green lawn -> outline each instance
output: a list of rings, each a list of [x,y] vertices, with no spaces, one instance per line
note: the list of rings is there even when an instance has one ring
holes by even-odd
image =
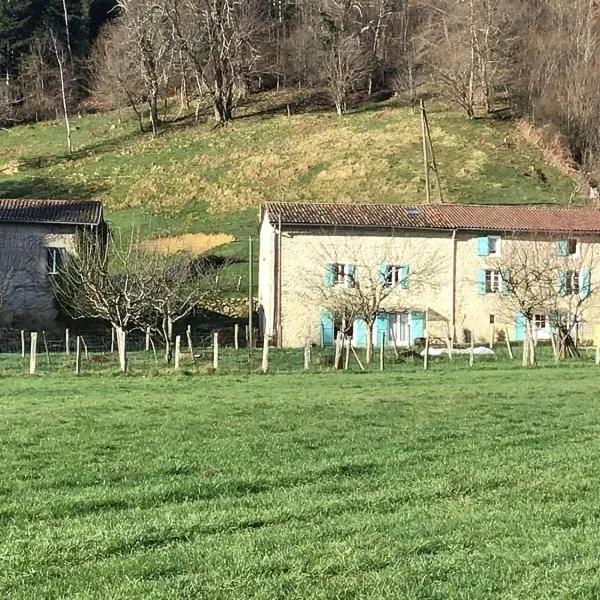
[[[436,362],[426,374],[416,366],[399,366],[385,373],[330,373],[204,376],[166,375],[131,377],[89,374],[80,378],[57,372],[36,377],[8,375],[10,365],[4,360],[0,406],[0,527],[0,597],[14,599],[87,598],[326,599],[343,598],[591,598],[600,596],[600,502],[597,495],[600,472],[600,368],[575,362],[558,368],[521,369],[501,363],[479,363],[475,369]]]

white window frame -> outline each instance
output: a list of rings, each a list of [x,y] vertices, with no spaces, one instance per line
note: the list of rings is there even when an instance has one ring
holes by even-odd
[[[488,236],[488,257],[501,257],[501,252],[502,238],[499,236]],[[493,253],[490,248],[490,240],[495,240],[495,250]]]
[[[333,281],[332,283],[333,287],[352,287],[353,283],[350,279],[349,267],[350,267],[352,263],[342,262],[337,262],[332,264],[333,270]]]
[[[393,288],[401,286],[403,280],[402,275],[402,268],[406,265],[395,264],[391,264],[386,266],[386,271],[385,288]]]
[[[503,284],[502,275],[500,269],[485,269],[486,277],[485,285],[486,287],[486,294],[491,294],[502,293],[503,289]],[[490,284],[488,288],[488,273],[490,274],[489,279]]]
[[[534,314],[534,326],[536,330],[545,330],[548,326],[548,319],[546,314],[538,313],[540,314]]]
[[[61,250],[62,252],[63,248],[55,247],[46,247],[46,255],[47,275],[57,275],[59,271],[60,265],[62,261]],[[50,268],[50,256],[52,260],[52,265]]]
[[[570,296],[576,295],[580,293],[581,289],[581,274],[580,270],[576,269],[570,269],[565,272],[565,295]],[[573,284],[576,282],[576,285]]]

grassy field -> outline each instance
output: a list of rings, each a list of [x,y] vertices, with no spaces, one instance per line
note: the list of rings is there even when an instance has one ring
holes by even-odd
[[[341,118],[287,92],[254,97],[238,111],[239,118],[228,128],[216,129],[210,124],[193,125],[187,118],[169,126],[156,138],[137,132],[137,122],[127,113],[96,115],[75,119],[74,155],[66,155],[62,123],[49,122],[0,131],[0,197],[96,197],[104,201],[112,224],[125,227],[138,223],[146,237],[191,233],[228,234],[240,240],[256,232],[258,207],[264,201],[307,201],[419,203],[425,201],[419,113],[390,102],[366,105]],[[482,119],[469,123],[459,112],[431,104],[430,121],[445,197],[450,202],[501,203],[566,203],[572,191],[572,182],[544,163],[541,152],[526,143],[510,123]],[[531,165],[541,168],[549,181],[542,183],[528,171]],[[287,104],[293,113],[288,119]]]
[[[0,434],[0,519],[3,541],[0,550],[0,597],[13,599],[90,598],[322,599],[453,598],[592,598],[600,596],[600,506],[596,489],[600,471],[600,406],[597,401],[600,369],[574,362],[561,368],[520,369],[501,363],[470,369],[437,365],[427,373],[411,367],[379,374],[324,373],[273,375],[114,377],[99,375],[2,376]]]

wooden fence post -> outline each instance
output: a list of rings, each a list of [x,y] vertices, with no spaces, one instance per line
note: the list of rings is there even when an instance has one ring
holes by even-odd
[[[187,328],[186,332],[188,345],[188,348],[190,355],[192,363],[195,363],[195,358],[191,329],[191,325],[188,325]]]
[[[342,337],[343,335],[341,331],[338,331],[335,341],[335,350],[334,367],[337,371],[340,365],[340,361],[342,350]]]
[[[111,342],[110,353],[112,354],[114,353],[115,339],[115,330],[114,326],[111,326]]]
[[[25,335],[25,331],[23,330],[21,330],[21,354],[22,358],[25,358],[26,354],[26,348]]]
[[[79,375],[81,371],[81,337],[77,335],[76,340],[76,356],[75,371],[76,375]]]
[[[514,358],[512,349],[509,336],[508,329],[505,325],[504,329],[506,345],[507,345],[507,349],[510,359],[513,360]]]
[[[34,375],[36,372],[37,342],[38,334],[37,332],[31,332],[30,358],[30,369],[29,371],[31,375]]]
[[[47,364],[50,365],[50,358],[46,335],[45,330],[43,330],[42,333],[42,337],[44,345],[45,352],[47,360]]]
[[[474,366],[474,356],[475,336],[475,332],[473,328],[471,331],[470,349],[469,356],[469,366],[472,367]]]
[[[429,346],[429,333],[426,329],[425,334],[425,348],[424,360],[423,367],[424,365],[424,370],[428,370]]]
[[[239,324],[235,324],[234,327],[234,346],[235,350],[239,350]]]
[[[148,352],[150,351],[150,327],[147,327],[146,329],[145,340],[145,351]]]
[[[179,369],[180,367],[181,344],[181,336],[177,335],[175,339],[175,369]]]
[[[307,370],[310,368],[311,356],[311,347],[310,338],[306,336],[305,340],[304,355],[304,369]]]
[[[213,367],[216,371],[217,370],[219,366],[219,351],[218,332],[214,332],[213,335]]]
[[[126,340],[127,336],[126,332],[123,328],[119,327],[116,332],[118,349],[119,351],[119,358],[120,368],[123,373],[127,372],[128,364],[127,357]]]
[[[262,358],[262,362],[261,369],[262,367],[262,372],[266,374],[268,371],[268,366],[269,344],[269,338],[266,332],[264,336],[263,349]]]
[[[65,328],[65,352],[67,356],[70,354],[70,332],[69,328]]]
[[[384,352],[385,348],[385,333],[381,332],[380,349],[380,371],[384,371],[385,366],[384,362],[385,360],[385,356]]]

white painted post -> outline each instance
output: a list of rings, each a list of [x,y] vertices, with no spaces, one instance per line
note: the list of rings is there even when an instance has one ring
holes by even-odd
[[[146,328],[145,339],[145,351],[148,352],[150,351],[150,327],[148,327]]]
[[[77,335],[76,340],[76,352],[75,375],[79,375],[81,371],[81,337]]]
[[[188,325],[187,328],[186,332],[188,345],[188,348],[190,355],[192,363],[195,363],[195,357],[191,331],[191,325]]]
[[[25,358],[26,354],[26,348],[25,335],[25,331],[23,330],[21,330],[21,354],[22,358]]]
[[[269,343],[269,337],[265,332],[264,338],[262,358],[262,362],[261,369],[262,367],[262,372],[266,374],[268,371],[268,365]]]
[[[381,332],[380,347],[380,370],[384,372],[385,364],[385,351],[384,353],[385,347],[385,333]]]
[[[180,367],[181,344],[181,336],[177,335],[175,339],[175,369],[179,369]]]
[[[117,338],[117,342],[119,353],[119,358],[120,368],[123,373],[127,372],[128,364],[127,358],[126,341],[126,332],[123,328],[119,327],[116,332]]]
[[[219,351],[218,332],[214,332],[213,335],[213,367],[216,371],[217,370],[219,366]]]
[[[342,350],[342,332],[338,331],[335,341],[335,349],[334,367],[337,371],[340,365],[340,361]]]
[[[37,348],[37,344],[38,332],[31,332],[30,358],[30,374],[33,375],[36,373],[36,366]]]
[[[306,336],[305,340],[304,355],[304,369],[307,370],[310,368],[311,354],[311,349],[310,338]]]
[[[111,326],[111,344],[110,353],[112,354],[114,353],[115,339],[115,330],[114,326]]]
[[[514,358],[512,349],[509,336],[508,329],[506,326],[504,327],[506,346],[507,344],[507,349],[510,359],[513,360]]]
[[[239,350],[239,324],[235,324],[234,329],[234,346],[235,350]]]
[[[423,365],[425,370],[429,369],[428,368],[428,362],[429,354],[428,356],[429,348],[429,334],[427,330],[425,330],[425,348],[424,353],[425,351],[424,357],[424,361]]]
[[[494,348],[495,336],[496,333],[495,324],[492,324],[490,328],[490,337],[489,348],[492,349]]]
[[[70,331],[68,327],[66,330],[65,328],[65,352],[67,356],[70,354]]]

